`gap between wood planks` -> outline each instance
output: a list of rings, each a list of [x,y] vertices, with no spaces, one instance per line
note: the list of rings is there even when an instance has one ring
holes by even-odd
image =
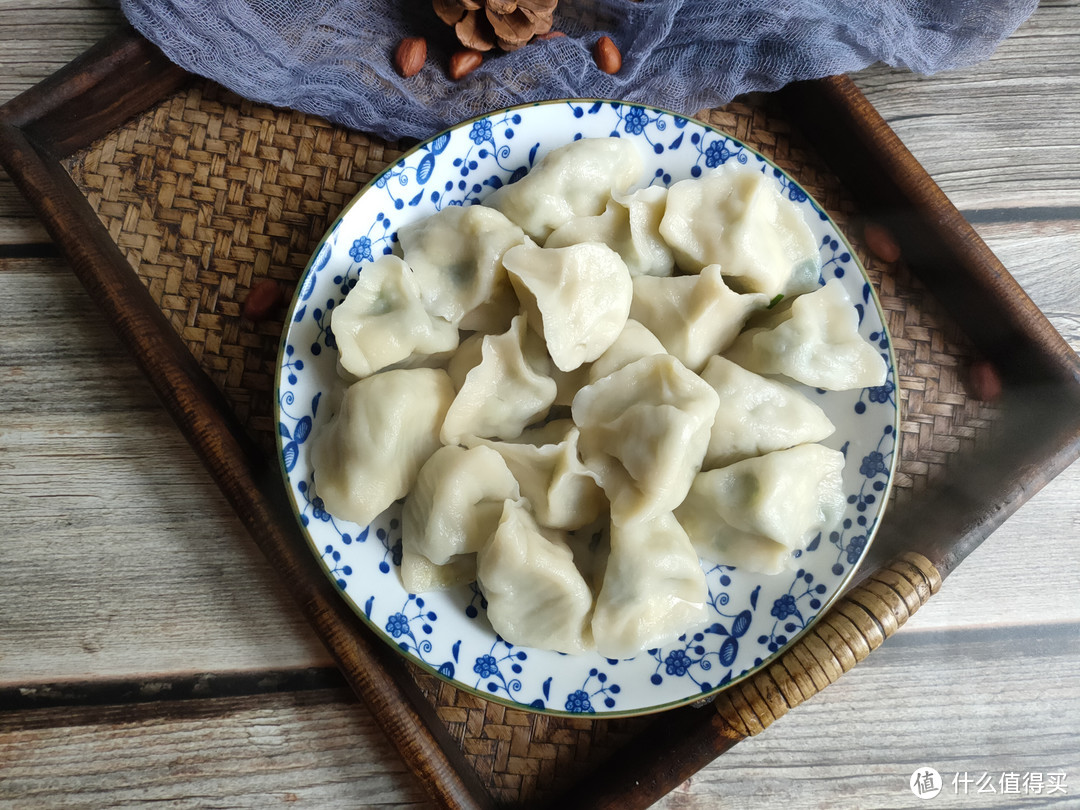
[[[323,667],[235,673],[200,673],[195,675],[102,679],[6,686],[0,688],[0,729],[5,725],[4,713],[65,707],[147,704],[161,704],[160,713],[174,714],[167,704],[231,697],[243,697],[288,692],[304,692],[318,690],[343,690],[348,687],[341,673],[335,667]],[[63,726],[71,721],[70,715],[62,714],[52,719]]]
[[[0,244],[0,270],[5,269],[4,260],[25,259],[55,259],[61,256],[59,249],[55,244],[50,242],[42,243]],[[65,264],[62,269],[68,269]]]
[[[139,718],[173,716],[189,711],[179,709],[175,704],[232,698],[326,690],[346,693],[348,685],[335,667],[308,668],[232,673],[203,673],[178,677],[144,677],[44,683],[0,687],[0,727],[43,728],[75,724],[79,715],[66,712],[36,711],[84,707],[130,707],[140,705]],[[1006,648],[1009,655],[1043,659],[1073,655],[1080,646],[1080,621],[1036,626],[1024,625],[901,632],[885,642],[893,649],[918,650],[920,658],[941,655],[944,649],[950,655],[962,655],[975,661],[996,660]],[[99,722],[97,715],[86,715],[86,722]]]

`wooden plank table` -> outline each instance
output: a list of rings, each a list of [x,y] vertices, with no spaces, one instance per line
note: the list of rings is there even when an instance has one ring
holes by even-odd
[[[340,678],[267,564],[10,182],[0,173],[0,711],[0,808],[145,806],[261,808],[291,803],[318,808],[426,806],[424,793]],[[920,766],[935,767],[946,779],[934,807],[1080,806],[1080,596],[1076,542],[1080,532],[1080,465],[1072,466],[1039,493],[976,551],[896,637],[829,689],[758,737],[744,742],[659,802],[657,807],[928,807],[908,790],[909,776]],[[926,78],[877,66],[855,75],[855,81],[1075,349],[1080,342],[1080,0],[1048,1],[986,64]],[[0,102],[49,75],[121,22],[117,6],[107,0],[3,0],[0,8]]]

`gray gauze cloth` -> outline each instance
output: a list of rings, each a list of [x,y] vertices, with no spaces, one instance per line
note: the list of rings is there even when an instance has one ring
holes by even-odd
[[[181,67],[214,80],[248,99],[319,115],[337,123],[389,139],[426,138],[464,119],[519,103],[558,98],[589,97],[619,99],[688,114],[727,102],[743,92],[776,90],[789,82],[849,72],[880,62],[925,74],[980,62],[1034,10],[1037,0],[645,0],[564,0],[556,7],[554,28],[567,36],[535,41],[511,53],[490,52],[477,70],[456,83],[447,77],[448,57],[459,47],[450,28],[436,17],[429,2],[374,0],[122,0],[124,12],[135,27]],[[427,63],[420,73],[406,80],[395,72],[392,53],[404,36],[424,36],[429,42]],[[591,55],[594,43],[607,34],[624,55],[622,69],[613,76],[599,71]]]

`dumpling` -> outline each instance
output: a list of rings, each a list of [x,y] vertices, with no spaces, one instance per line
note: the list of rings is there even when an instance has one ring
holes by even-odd
[[[481,363],[483,356],[483,342],[486,335],[479,333],[474,333],[461,342],[457,350],[447,362],[446,369],[456,390],[460,391],[469,372]]]
[[[610,551],[610,517],[605,514],[595,522],[581,529],[565,533],[563,538],[572,551],[575,565],[582,574],[594,594],[598,593],[603,583],[603,577]]]
[[[742,459],[825,439],[836,429],[820,406],[788,385],[762,377],[720,356],[713,356],[700,373],[701,378],[717,391],[721,403],[712,427],[709,445],[704,462],[704,469],[713,469]]]
[[[468,584],[476,579],[476,553],[451,558],[446,564],[436,565],[421,554],[411,550],[403,544],[400,568],[402,583],[408,593],[419,594],[440,590],[445,590],[455,586]]]
[[[409,493],[421,467],[438,448],[440,428],[455,393],[448,374],[441,369],[391,369],[363,379],[347,388],[337,412],[313,438],[311,456],[317,494],[334,517],[366,526],[395,501]]]
[[[413,272],[403,260],[393,255],[384,255],[360,271],[356,284],[341,303],[332,311],[331,326],[339,351],[339,363],[348,374],[360,379],[389,366],[422,356],[452,350],[458,346],[458,331],[454,324],[427,313],[421,300],[419,284]]]
[[[579,430],[571,425],[558,440],[532,444],[517,442],[485,442],[487,446],[501,457],[520,486],[520,494],[528,500],[539,523],[550,528],[575,530],[593,522],[607,508],[607,501],[596,480],[596,474],[584,466],[578,455]]]
[[[676,357],[691,370],[699,372],[710,357],[724,351],[735,339],[752,313],[767,306],[769,299],[761,294],[740,294],[731,290],[723,280],[720,265],[708,265],[699,274],[667,277],[639,276],[633,280],[634,294],[630,312],[631,318],[638,320],[658,338],[668,352]]]
[[[659,236],[659,226],[666,204],[667,188],[662,186],[650,186],[625,195],[615,195],[608,203],[604,212],[596,216],[575,218],[554,230],[543,244],[549,248],[563,247],[584,242],[601,242],[610,246],[621,256],[633,276],[643,275],[670,276],[674,269],[674,261],[671,250]]]
[[[593,647],[589,622],[594,599],[587,583],[574,564],[572,551],[554,532],[539,528],[524,502],[507,500],[499,525],[491,540],[477,555],[477,581],[487,601],[487,616],[494,630],[508,643],[574,654],[586,652]]]
[[[701,473],[696,477],[684,502],[674,512],[701,557],[715,562],[767,573],[776,573],[785,567],[791,552],[805,548],[815,536],[838,522],[846,506],[842,485],[843,453],[817,444],[806,444],[733,463],[729,466]]]
[[[402,547],[421,554],[436,565],[446,564],[454,556],[478,552],[493,535],[501,516],[504,500],[520,498],[518,483],[500,454],[484,445],[466,449],[451,444],[437,449],[420,469],[414,486],[406,498],[402,514]]]
[[[626,191],[640,178],[643,168],[642,159],[633,142],[617,138],[579,139],[550,152],[530,171],[516,182],[499,188],[484,200],[484,204],[500,211],[532,237],[542,243],[554,229],[576,217],[599,215],[603,211],[613,193]]]
[[[698,556],[685,532],[669,511],[647,521],[634,522],[624,526],[613,522],[610,533],[610,550],[602,585],[597,597],[592,620],[592,631],[597,651],[603,656],[615,659],[632,657],[641,652],[672,642],[684,633],[699,629],[708,622],[708,588]]]
[[[599,243],[585,243],[557,249],[547,249],[528,243],[510,249],[504,256],[504,263],[523,309],[529,316],[529,323],[544,339],[553,362],[561,371],[568,372],[599,357],[618,338],[629,314],[633,290],[631,278],[624,262],[612,249]]]
[[[743,367],[760,374],[782,374],[809,386],[829,390],[845,390],[883,385],[889,371],[881,353],[859,335],[859,315],[839,279],[832,279],[814,292],[799,296],[768,325],[747,329],[724,355]]]
[[[651,355],[629,364],[582,389],[574,400],[571,413],[581,432],[579,444],[584,464],[598,473],[601,485],[611,502],[613,521],[624,523],[639,519],[645,520],[671,510],[683,500],[703,462],[719,400],[714,390],[670,355]]]
[[[719,264],[732,286],[740,291],[762,293],[771,299],[777,295],[804,291],[819,278],[820,262],[817,242],[797,207],[783,197],[773,181],[759,170],[729,163],[712,172],[677,182],[670,187],[665,212],[659,228],[660,234],[672,249],[678,266],[684,271],[693,273],[708,265]]]
[[[592,383],[643,357],[668,353],[664,346],[657,337],[638,321],[631,318],[626,321],[622,331],[614,343],[594,362],[588,368],[588,382]]]
[[[675,514],[691,538],[696,552],[703,558],[712,562],[756,573],[772,575],[781,573],[790,569],[792,561],[792,550],[786,546],[762,536],[738,532],[721,525],[709,524],[709,513],[703,512],[699,514],[691,510],[690,504],[684,504]]]
[[[512,320],[510,330],[499,336],[486,335],[481,339],[481,362],[468,371],[446,415],[441,432],[443,444],[469,444],[473,437],[511,439],[519,435],[524,428],[545,416],[555,398],[557,388],[554,380],[544,372],[549,361],[539,338],[527,328],[527,316],[519,315]],[[455,367],[454,374],[460,374],[460,368]]]
[[[427,311],[465,329],[478,328],[468,317],[491,300],[514,296],[500,259],[507,249],[524,241],[524,232],[497,210],[479,205],[462,206],[451,205],[418,222],[403,226],[397,232],[404,260],[412,269],[419,284],[421,299]],[[480,320],[483,313],[476,313],[476,320]],[[517,310],[512,303],[509,311]]]
[[[650,186],[625,194],[613,194],[614,201],[628,210],[631,245],[621,241],[618,248],[621,254],[625,250],[625,259],[633,274],[668,275],[674,272],[675,264],[672,251],[660,235],[659,226],[666,209],[668,190],[665,186]]]

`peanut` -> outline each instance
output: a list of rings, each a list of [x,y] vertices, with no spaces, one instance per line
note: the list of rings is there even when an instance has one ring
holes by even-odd
[[[1003,384],[1000,374],[995,366],[987,360],[975,360],[969,368],[967,378],[968,388],[972,396],[977,400],[985,402],[993,402],[1001,397],[1003,390]]]
[[[427,57],[427,43],[423,37],[410,37],[400,40],[394,55],[394,63],[396,71],[403,77],[408,78],[415,75],[422,69]]]
[[[901,255],[901,250],[890,230],[879,224],[871,222],[864,226],[863,236],[867,247],[879,260],[889,263],[897,261]]]
[[[616,74],[622,67],[622,55],[618,48],[608,36],[602,36],[596,43],[593,50],[593,57],[599,69],[608,74]]]
[[[462,49],[453,54],[450,59],[449,68],[449,77],[454,81],[458,81],[479,67],[483,61],[483,55],[480,51],[473,49]]]
[[[254,322],[262,320],[269,316],[281,301],[282,289],[276,280],[265,278],[256,283],[250,291],[243,305],[242,317]]]

